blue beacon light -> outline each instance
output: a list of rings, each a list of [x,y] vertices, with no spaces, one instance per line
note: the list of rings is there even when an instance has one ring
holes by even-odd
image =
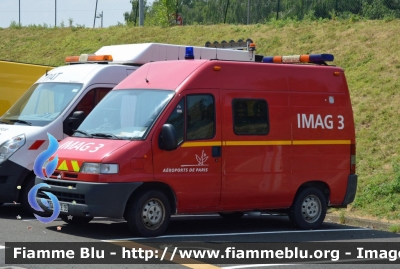
[[[194,56],[193,47],[186,47],[185,54],[185,58],[186,60],[193,59],[194,59]]]

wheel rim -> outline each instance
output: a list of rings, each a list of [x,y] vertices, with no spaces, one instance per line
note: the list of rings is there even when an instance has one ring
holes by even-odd
[[[320,200],[317,196],[313,195],[308,195],[303,201],[301,211],[302,209],[302,216],[305,221],[309,223],[313,223],[317,221],[321,215],[321,210],[322,208]]]
[[[142,211],[142,221],[145,227],[150,230],[154,230],[158,228],[163,222],[165,217],[165,209],[163,203],[159,200],[154,198],[149,200],[145,203],[145,204]]]

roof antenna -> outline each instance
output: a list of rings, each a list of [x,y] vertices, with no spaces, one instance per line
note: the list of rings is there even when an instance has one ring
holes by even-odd
[[[49,68],[50,66],[48,63],[47,68],[45,74],[46,77],[48,75],[48,71],[51,69]]]
[[[180,45],[178,48],[178,60],[180,60],[179,56],[180,52]]]
[[[201,54],[202,56],[202,46],[200,49],[200,61],[202,59]]]
[[[216,60],[218,60],[217,52],[218,50],[216,46],[216,48]]]
[[[148,77],[149,70],[151,65],[152,61],[151,61],[148,68],[146,75],[145,81],[147,82],[145,83],[149,83],[149,81],[147,77]]]

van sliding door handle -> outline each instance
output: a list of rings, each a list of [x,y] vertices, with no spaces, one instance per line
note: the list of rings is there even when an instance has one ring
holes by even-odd
[[[221,157],[221,146],[212,146],[212,157]]]

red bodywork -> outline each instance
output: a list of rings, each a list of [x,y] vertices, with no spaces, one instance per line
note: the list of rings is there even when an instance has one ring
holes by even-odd
[[[73,141],[83,143],[93,143],[91,151],[74,148],[57,150],[60,166],[65,159],[64,178],[70,180],[108,182],[162,182],[169,186],[175,194],[178,213],[237,211],[289,208],[299,187],[307,182],[323,182],[329,187],[329,205],[341,205],[345,195],[350,168],[350,147],[355,144],[355,136],[353,116],[347,83],[342,69],[330,66],[290,64],[276,64],[199,60],[182,60],[178,61],[155,62],[144,65],[119,84],[114,90],[127,89],[157,89],[174,90],[176,93],[154,125],[144,141],[134,141],[72,137],[63,140],[59,145]],[[184,96],[203,93],[213,94],[215,105],[215,134],[212,139],[185,141],[175,151],[162,151],[158,145],[158,139],[163,125]],[[235,135],[233,126],[232,100],[236,98],[264,99],[268,102],[269,130],[268,135]],[[120,171],[114,175],[95,175],[80,173],[75,165],[75,172],[71,161],[75,161],[80,168],[82,162],[118,163]],[[221,147],[221,157],[212,157],[212,146]],[[198,161],[198,157],[203,158],[204,163]],[[59,168],[55,174],[62,172]]]

